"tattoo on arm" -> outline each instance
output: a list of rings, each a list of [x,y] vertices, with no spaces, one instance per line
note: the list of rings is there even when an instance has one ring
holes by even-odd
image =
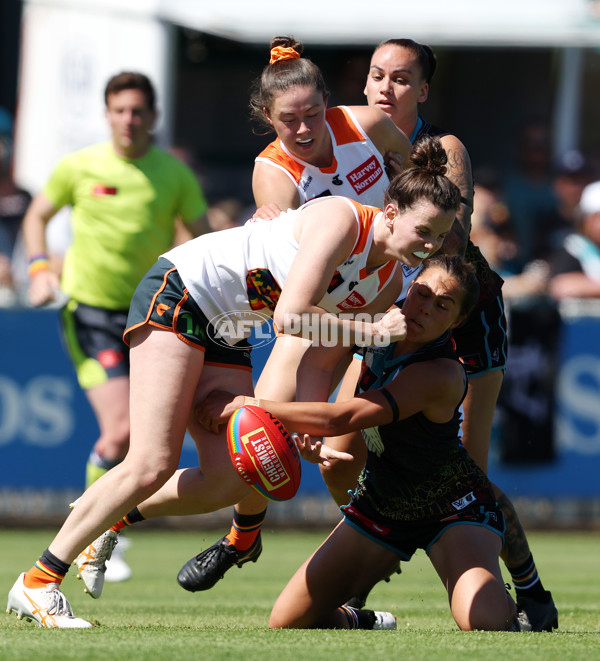
[[[462,229],[461,246],[461,254],[464,254],[468,240],[471,226],[471,216],[473,208],[473,183],[470,160],[466,151],[459,149],[446,149],[448,161],[447,166],[447,175],[450,180],[457,185],[461,193],[461,204],[456,216]]]
[[[524,530],[521,524],[515,509],[512,503],[503,492],[498,498],[498,503],[505,517],[505,541],[501,556],[507,567],[517,567],[527,560],[530,554],[530,550]]]

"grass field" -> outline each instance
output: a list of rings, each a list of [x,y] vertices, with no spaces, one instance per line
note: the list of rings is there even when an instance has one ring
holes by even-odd
[[[378,584],[369,601],[372,608],[393,611],[398,617],[398,631],[271,631],[266,628],[271,606],[290,575],[326,535],[322,532],[264,531],[264,551],[258,563],[234,569],[212,591],[192,594],[181,589],[174,580],[178,569],[191,555],[212,543],[223,531],[185,532],[146,530],[140,527],[129,534],[133,543],[127,556],[135,571],[131,581],[107,585],[100,601],[84,594],[73,570],[62,584],[76,614],[99,625],[92,630],[47,630],[9,615],[0,616],[0,658],[6,661],[124,659],[128,660],[235,659],[241,661],[302,660],[447,659],[476,661],[480,659],[559,660],[600,659],[600,536],[593,533],[531,533],[530,542],[545,586],[552,590],[559,612],[559,631],[552,633],[460,632],[451,617],[443,588],[422,551],[389,583]],[[0,598],[4,600],[17,575],[28,568],[48,544],[53,534],[48,531],[0,530]]]

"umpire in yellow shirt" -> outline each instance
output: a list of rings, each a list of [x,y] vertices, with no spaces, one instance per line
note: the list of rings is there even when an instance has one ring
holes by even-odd
[[[43,190],[33,200],[24,219],[23,230],[29,261],[30,286],[29,299],[35,307],[54,300],[57,290],[62,289],[69,298],[61,314],[63,335],[81,387],[85,390],[98,422],[100,433],[89,457],[86,473],[86,487],[124,458],[129,446],[129,355],[122,338],[130,302],[137,284],[159,255],[170,248],[208,230],[205,215],[207,205],[196,176],[185,164],[153,144],[152,131],[157,117],[154,88],[150,80],[142,73],[124,72],[110,78],[105,89],[106,116],[112,140],[67,155],[59,162]],[[61,277],[51,268],[47,252],[45,233],[47,223],[63,206],[71,206],[72,242],[66,253]],[[123,580],[131,574],[129,566],[115,557],[105,576],[109,580]]]

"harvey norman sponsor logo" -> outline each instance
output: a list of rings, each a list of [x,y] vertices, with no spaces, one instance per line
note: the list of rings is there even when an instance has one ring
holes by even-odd
[[[342,310],[349,309],[355,307],[362,307],[366,305],[366,301],[360,293],[356,292],[352,292],[347,298],[336,306],[337,308]]]
[[[375,156],[371,156],[369,159],[347,175],[348,180],[357,194],[360,194],[369,188],[379,180],[383,174],[383,169]]]

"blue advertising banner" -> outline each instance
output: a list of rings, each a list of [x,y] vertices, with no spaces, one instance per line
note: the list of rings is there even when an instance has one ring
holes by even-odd
[[[554,457],[552,461],[539,463],[511,464],[500,463],[494,452],[490,457],[489,476],[510,495],[557,498],[564,497],[591,497],[600,495],[600,386],[600,316],[566,315],[563,312],[554,391]],[[511,371],[510,357],[506,370]]]
[[[4,487],[83,487],[85,462],[98,432],[94,416],[85,396],[78,386],[74,373],[60,340],[57,310],[2,310],[0,314],[0,340],[2,348],[2,359],[0,367],[0,484]]]
[[[58,310],[0,310],[0,340],[2,348],[0,373],[0,489],[83,489],[85,462],[98,433],[96,421],[86,397],[77,384],[74,372],[60,339]],[[503,464],[492,446],[489,469],[490,477],[512,497],[575,497],[600,495],[600,344],[600,318],[572,317],[562,324],[555,394],[554,439],[554,459],[550,462],[519,464]],[[317,467],[304,462],[301,494],[324,495],[326,491]],[[198,465],[194,442],[187,437],[180,462],[181,467]],[[259,373],[269,353],[271,343],[264,343],[253,351],[255,374]]]
[[[0,370],[0,488],[68,488],[83,489],[85,466],[90,451],[98,435],[98,426],[89,402],[77,382],[74,370],[61,340],[58,309],[39,310],[19,309],[15,310],[0,310],[0,345],[2,349]],[[181,466],[197,466],[197,455],[193,441],[187,437],[182,455]]]

